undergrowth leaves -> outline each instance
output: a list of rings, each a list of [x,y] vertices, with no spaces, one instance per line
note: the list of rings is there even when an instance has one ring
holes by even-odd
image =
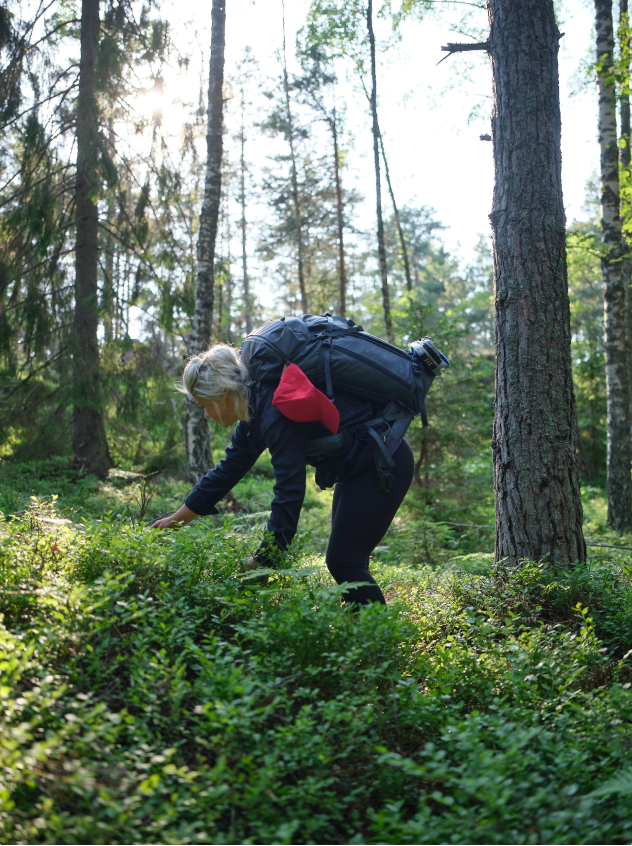
[[[528,562],[512,570],[495,569],[485,558],[445,568],[382,567],[375,572],[390,599],[390,607],[345,608],[321,561],[296,548],[263,587],[244,570],[253,542],[230,522],[211,528],[193,525],[179,532],[153,532],[114,518],[71,528],[46,524],[34,507],[25,517],[0,523],[0,700],[0,829],[2,842],[25,843],[380,843],[624,843],[632,838],[630,644],[632,621],[629,578],[613,566],[560,572]]]

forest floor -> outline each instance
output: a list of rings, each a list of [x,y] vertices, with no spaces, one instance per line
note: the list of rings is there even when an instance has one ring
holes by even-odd
[[[30,462],[0,462],[0,515],[19,515],[29,508],[33,497],[49,502],[55,497],[56,517],[78,523],[111,516],[146,525],[177,510],[192,488],[183,474],[166,471],[148,476],[147,485],[152,494],[143,517],[139,522],[143,470],[132,466],[112,470],[106,483],[72,470],[72,459],[52,458]],[[435,492],[412,486],[382,545],[375,551],[374,561],[391,565],[405,564],[409,566],[442,564],[473,552],[493,553],[494,508],[490,474],[486,490],[480,491],[480,476],[475,475],[469,497],[457,505],[449,498],[433,499]],[[246,477],[233,491],[234,497],[219,503],[220,515],[203,519],[208,526],[218,526],[228,519],[237,531],[260,538],[267,521],[273,493],[274,477],[269,456],[265,453]],[[589,544],[589,558],[595,561],[626,561],[632,554],[632,536],[616,535],[607,525],[607,504],[604,491],[599,487],[583,486],[584,534]],[[319,490],[308,467],[306,496],[299,526],[304,551],[324,556],[329,536],[332,490]],[[216,450],[215,461],[220,460],[224,450]]]
[[[119,469],[104,483],[75,474],[62,459],[0,466],[0,661],[0,841],[10,843],[620,843],[632,840],[632,551],[592,545],[589,566],[564,571],[532,561],[510,570],[492,563],[493,532],[439,521],[424,492],[413,488],[371,565],[389,600],[389,608],[346,609],[323,563],[331,495],[309,483],[298,542],[266,586],[242,565],[260,539],[273,485],[270,461],[262,457],[220,516],[197,521],[181,532],[151,532],[148,522],[179,507],[190,486],[177,476],[161,475],[143,516],[141,475]],[[586,533],[593,543],[632,547],[632,537],[615,536],[606,529],[603,491],[585,489]],[[452,523],[493,524],[491,497],[485,495],[473,510],[444,515]]]

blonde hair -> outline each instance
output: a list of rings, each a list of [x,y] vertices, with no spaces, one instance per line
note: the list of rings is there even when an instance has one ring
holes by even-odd
[[[236,407],[240,419],[249,421],[249,391],[248,386],[250,381],[247,369],[240,359],[236,350],[231,346],[224,344],[216,344],[203,353],[192,357],[185,366],[181,383],[175,386],[193,399],[200,398],[215,403],[226,395],[235,397]]]

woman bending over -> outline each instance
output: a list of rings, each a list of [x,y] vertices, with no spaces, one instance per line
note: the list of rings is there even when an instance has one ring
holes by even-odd
[[[187,362],[183,375],[183,390],[205,409],[205,416],[227,428],[239,422],[224,457],[219,464],[198,482],[181,507],[172,516],[154,522],[153,528],[174,528],[186,525],[198,516],[218,513],[215,506],[249,471],[266,448],[270,452],[275,481],[271,514],[267,526],[273,540],[262,543],[253,559],[260,566],[271,566],[280,550],[285,550],[295,536],[305,493],[307,463],[316,466],[316,479],[321,488],[334,486],[331,533],[326,556],[327,567],[336,582],[363,582],[368,584],[348,589],[343,596],[346,602],[361,604],[372,602],[386,603],[383,594],[369,571],[370,555],[383,538],[412,481],[415,460],[410,447],[404,439],[389,443],[388,424],[376,426],[394,460],[389,485],[382,484],[376,468],[376,444],[362,424],[383,418],[385,406],[336,391],[335,404],[340,416],[340,431],[349,433],[338,455],[318,458],[317,441],[331,435],[321,422],[297,423],[284,416],[272,403],[278,382],[250,383],[248,371],[233,348],[219,344]]]

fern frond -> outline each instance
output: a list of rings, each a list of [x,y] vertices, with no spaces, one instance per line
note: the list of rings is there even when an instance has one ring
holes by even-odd
[[[632,795],[632,767],[628,767],[617,774],[588,795],[592,797],[604,796],[613,794]]]

